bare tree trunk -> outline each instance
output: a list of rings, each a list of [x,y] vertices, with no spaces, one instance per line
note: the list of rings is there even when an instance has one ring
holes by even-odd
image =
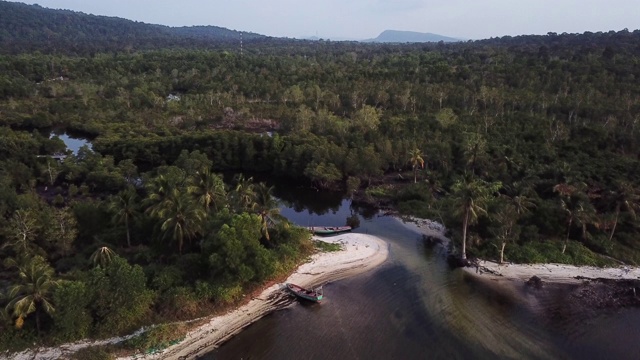
[[[565,239],[562,250],[562,254],[564,254],[566,250],[569,237],[571,225],[572,225],[572,218],[570,218],[569,221],[566,238]]]
[[[125,223],[126,231],[127,245],[130,249],[131,246],[130,237],[130,232],[129,225],[128,216],[125,215]]]
[[[466,243],[467,231],[469,212],[469,208],[467,207],[465,211],[465,215],[463,223],[463,235],[462,248],[462,252],[461,256],[462,260],[466,260]]]
[[[616,211],[615,222],[614,220],[614,225],[610,234],[609,238],[609,242],[611,242],[615,232],[617,225],[619,215],[620,211],[619,207],[617,207]]]
[[[503,241],[501,245],[500,256],[500,264],[503,264],[504,260],[504,251],[506,246],[506,242]]]

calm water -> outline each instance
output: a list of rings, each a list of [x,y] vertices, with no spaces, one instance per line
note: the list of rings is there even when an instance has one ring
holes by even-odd
[[[281,213],[301,225],[344,225],[347,216],[360,212],[366,214],[356,232],[375,234],[390,243],[390,256],[385,264],[371,272],[324,286],[325,301],[321,304],[304,304],[296,302],[286,309],[270,314],[203,358],[208,359],[437,359],[489,359],[504,358],[527,359],[571,358],[580,359],[640,359],[640,311],[635,309],[606,314],[582,314],[554,319],[544,313],[549,301],[559,301],[550,296],[534,302],[521,300],[527,296],[525,291],[475,281],[458,270],[450,271],[439,248],[429,249],[423,245],[418,234],[402,226],[397,220],[351,209],[350,203],[339,196],[315,193],[303,195],[304,191],[290,190],[277,194],[287,202]],[[313,206],[305,206],[306,199],[313,199]]]
[[[51,133],[50,137],[56,135],[64,142],[68,149],[72,151],[75,155],[81,147],[86,145],[90,148],[92,147],[91,143],[85,139],[73,137],[65,133],[59,134]]]

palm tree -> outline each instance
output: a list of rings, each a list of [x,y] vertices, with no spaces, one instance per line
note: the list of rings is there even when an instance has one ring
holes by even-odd
[[[283,218],[280,214],[280,210],[278,206],[278,201],[272,196],[273,186],[269,187],[264,183],[260,183],[255,186],[255,207],[262,220],[262,233],[266,240],[270,241],[270,236],[268,231],[269,225],[274,224],[274,219],[278,219],[282,220]]]
[[[477,178],[466,178],[456,181],[452,187],[454,203],[457,204],[456,214],[463,217],[463,228],[462,251],[461,256],[462,260],[466,260],[466,242],[468,226],[474,224],[477,220],[479,215],[487,213],[485,208],[493,194],[499,190],[502,186],[500,182],[489,183]]]
[[[130,221],[135,220],[138,216],[138,196],[136,191],[131,185],[112,198],[108,208],[114,213],[112,220],[115,224],[120,224],[124,223],[126,230],[127,247],[131,247],[130,232]]]
[[[554,186],[553,190],[559,194],[560,198],[560,205],[562,209],[566,214],[567,230],[562,250],[562,254],[564,254],[568,244],[571,228],[574,223],[581,226],[583,241],[587,236],[587,225],[595,218],[595,209],[582,190],[584,186],[582,183],[575,186],[563,183]]]
[[[53,278],[55,272],[42,257],[36,256],[31,258],[27,258],[24,262],[20,263],[11,258],[6,262],[12,267],[16,267],[19,273],[20,283],[14,285],[9,288],[8,296],[10,300],[7,306],[7,311],[12,311],[12,315],[16,318],[15,327],[20,328],[23,326],[24,320],[28,315],[35,312],[38,334],[40,334],[40,311],[42,310],[49,314],[54,313],[54,307],[49,298],[57,283]]]
[[[412,168],[414,173],[414,183],[417,183],[417,170],[418,166],[424,168],[424,161],[422,152],[417,148],[415,148],[409,152],[410,157],[409,158],[410,163],[412,164]]]
[[[178,248],[181,255],[184,241],[188,241],[201,232],[207,214],[203,208],[193,201],[192,197],[188,194],[177,189],[172,189],[163,202],[159,203],[154,212],[156,217],[160,219],[161,223],[160,228],[163,233],[162,239],[169,237],[174,241],[178,243]]]
[[[208,168],[202,170],[197,172],[190,180],[191,184],[188,188],[189,192],[195,195],[199,203],[203,205],[207,213],[212,206],[216,212],[218,208],[218,204],[222,202],[226,194],[224,182],[223,182],[221,177],[216,174],[211,172]]]
[[[236,206],[239,210],[250,211],[255,207],[255,201],[254,203],[255,195],[254,186],[252,177],[245,179],[244,175],[240,174],[236,176],[236,185],[233,191],[233,197],[235,200]]]
[[[506,204],[494,215],[494,219],[497,221],[498,225],[492,232],[501,241],[500,254],[500,264],[504,263],[504,252],[507,242],[517,237],[518,235],[515,231],[517,222],[521,216],[529,211],[529,209],[537,206],[530,199],[524,195],[517,195],[513,197],[504,196],[503,198],[506,198]]]
[[[90,260],[95,266],[99,266],[105,269],[117,255],[114,251],[109,248],[105,246],[99,248],[91,255]]]
[[[640,205],[640,195],[632,185],[626,182],[621,182],[617,184],[616,189],[610,192],[609,197],[612,203],[615,204],[615,217],[613,226],[609,237],[609,241],[612,241],[618,222],[621,210],[624,210],[631,215],[634,220],[636,219],[636,210]]]

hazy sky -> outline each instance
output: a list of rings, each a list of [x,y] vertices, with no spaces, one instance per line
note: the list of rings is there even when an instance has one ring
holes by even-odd
[[[250,31],[271,36],[300,37],[316,35],[322,38],[355,38],[360,39],[376,37],[381,31],[388,29],[427,32],[462,38],[475,39],[506,35],[561,33],[591,32],[640,28],[640,0],[314,0],[100,0],[37,0],[38,4],[44,7],[75,10],[98,15],[116,16],[144,22],[174,26],[215,25],[237,30]]]

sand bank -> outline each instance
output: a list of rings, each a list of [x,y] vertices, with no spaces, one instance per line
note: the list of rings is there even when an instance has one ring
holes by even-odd
[[[615,267],[609,268],[601,268],[589,266],[577,266],[561,264],[499,264],[495,262],[482,260],[478,262],[478,268],[474,267],[468,267],[463,269],[469,273],[491,278],[496,280],[505,279],[520,280],[524,281],[528,280],[533,276],[537,276],[543,281],[547,282],[566,283],[579,283],[585,280],[592,279],[633,280],[640,279],[640,268],[628,266]]]
[[[478,275],[486,279],[497,280],[528,281],[532,276],[538,276],[542,281],[558,283],[579,283],[585,280],[592,279],[635,280],[640,279],[640,267],[624,266],[608,268],[601,268],[589,266],[577,266],[562,264],[501,264],[491,261],[480,260],[478,268],[474,267],[462,268],[467,272],[474,275]],[[445,235],[445,229],[443,225],[431,220],[411,217],[397,219],[403,222],[405,226],[427,236],[439,239],[445,246],[450,241]]]

